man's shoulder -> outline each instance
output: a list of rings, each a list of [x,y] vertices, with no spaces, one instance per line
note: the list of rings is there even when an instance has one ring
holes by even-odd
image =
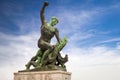
[[[47,24],[47,22],[45,20],[44,22],[41,26],[41,27],[45,27]]]
[[[46,25],[47,23],[47,21],[45,19],[43,25]]]

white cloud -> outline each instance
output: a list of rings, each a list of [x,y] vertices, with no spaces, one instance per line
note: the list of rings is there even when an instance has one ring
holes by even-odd
[[[119,49],[120,49],[120,42],[118,42],[116,48]]]
[[[86,62],[81,64],[83,66],[94,65],[109,64],[119,64],[120,63],[119,58],[120,58],[119,54],[118,54],[120,50],[116,49],[108,48],[109,47],[97,46],[99,47],[95,47],[83,48],[74,48],[73,46],[73,49],[66,50],[70,52],[65,52],[71,55],[69,56],[73,56],[78,59],[85,59],[83,60],[79,60],[81,63],[81,61]]]
[[[1,75],[0,79],[3,80],[12,80],[13,76],[13,73],[19,71],[17,70],[21,70],[25,69],[25,66],[24,65],[29,61],[31,57],[35,55],[37,51],[37,42],[39,34],[35,33],[33,33],[26,35],[18,35],[20,36],[16,35],[18,36],[11,35],[0,33],[1,37],[1,44],[3,45],[0,45],[0,64],[1,62],[0,67],[1,65],[0,71],[0,75]],[[6,43],[8,44],[3,44]],[[5,42],[6,41],[8,42]]]
[[[76,11],[72,10],[60,9],[59,8],[58,13],[54,14],[57,15],[57,16],[59,20],[59,24],[57,25],[55,25],[59,28],[60,36],[62,37],[67,36],[68,40],[69,41],[68,46],[76,45],[77,44],[81,44],[79,43],[78,42],[86,40],[93,37],[94,35],[95,37],[94,32],[95,30],[90,28],[90,26],[88,31],[88,27],[92,22],[93,24],[97,22],[94,22],[97,16],[100,15],[99,11],[97,10],[78,10]]]
[[[93,23],[92,22],[95,18],[95,16],[99,14],[98,11],[94,10],[88,11],[78,11],[80,10],[73,12],[74,11],[62,10],[64,12],[61,13],[57,12],[60,14],[57,14],[58,18],[59,18],[60,22],[58,25],[59,29],[60,27],[61,33],[62,33],[66,35],[68,35],[72,33],[72,34],[80,32],[79,33],[84,29],[82,28],[87,27],[87,25],[91,24],[89,23]],[[94,15],[94,19],[93,17]]]
[[[95,79],[100,80],[119,80],[120,78],[118,74],[120,74],[120,59],[119,50],[115,49],[111,49],[107,47],[103,47],[99,46],[98,47],[84,48],[85,49],[81,48],[76,48],[72,47],[74,48],[67,50],[69,51],[65,53],[68,53],[69,57],[69,62],[67,64],[68,71],[71,71],[72,73],[72,80],[74,79],[75,80],[97,80]]]
[[[120,78],[119,76],[120,72],[120,67],[119,69],[120,65],[108,65],[110,66],[106,65],[101,65],[103,66],[99,66],[85,67],[81,67],[79,66],[80,67],[75,67],[75,69],[72,68],[72,70],[74,70],[72,73],[72,79],[71,80],[75,79],[78,80],[119,80]],[[73,66],[72,64],[71,66]],[[77,66],[79,65],[75,65]]]
[[[99,42],[100,43],[107,43],[111,42],[120,41],[120,40],[119,36],[118,38],[114,38],[106,40]]]
[[[22,63],[26,64],[24,63],[32,57],[32,56],[36,54],[37,50],[37,40],[38,40],[37,38],[39,35],[35,33],[30,34],[26,35],[22,36],[24,35],[17,36],[2,34],[0,32],[1,38],[1,44],[3,45],[0,45],[0,58],[1,66],[3,67],[8,64],[15,64],[19,65],[16,63],[20,62],[20,64]],[[5,44],[6,43],[8,44]]]

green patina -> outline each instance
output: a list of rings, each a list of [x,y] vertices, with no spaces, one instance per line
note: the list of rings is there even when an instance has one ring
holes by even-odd
[[[54,27],[59,21],[58,20],[56,17],[52,17],[49,23],[46,22],[43,14],[44,14],[45,7],[48,6],[49,3],[48,2],[44,2],[43,6],[40,12],[41,22],[42,23],[41,28],[41,35],[39,40],[38,41],[38,46],[39,48],[35,56],[32,57],[30,61],[26,64],[26,70],[23,71],[38,71],[53,70],[66,70],[65,64],[68,60],[68,56],[67,55],[63,58],[60,53],[61,50],[63,49],[67,42],[67,38],[65,36],[62,40],[61,38],[60,40],[59,33],[58,29]],[[54,45],[51,45],[50,43],[51,39],[55,36],[58,42]],[[30,69],[30,68],[32,64],[34,68],[32,69]]]

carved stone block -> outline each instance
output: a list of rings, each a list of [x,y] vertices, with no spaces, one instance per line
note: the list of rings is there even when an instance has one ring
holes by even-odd
[[[14,80],[71,80],[71,73],[70,72],[62,71],[38,71],[34,72],[20,72],[14,73]]]

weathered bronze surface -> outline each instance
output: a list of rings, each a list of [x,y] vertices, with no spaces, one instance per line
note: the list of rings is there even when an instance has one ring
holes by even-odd
[[[24,66],[26,66],[26,70],[22,70],[25,71],[40,71],[61,70],[66,71],[66,67],[65,64],[68,60],[68,56],[67,55],[63,58],[60,53],[60,52],[66,44],[67,42],[67,38],[65,37],[64,39],[60,39],[59,34],[59,32],[57,28],[55,27],[54,26],[59,22],[57,18],[56,17],[52,17],[49,23],[46,22],[44,15],[44,11],[45,9],[49,4],[48,2],[44,2],[44,3],[40,12],[41,26],[41,35],[38,41],[38,46],[39,50],[37,51],[36,55],[32,57],[30,61]],[[51,40],[54,36],[55,36],[58,42],[54,45],[52,45],[50,44]],[[31,65],[35,68],[31,69],[30,70]]]

